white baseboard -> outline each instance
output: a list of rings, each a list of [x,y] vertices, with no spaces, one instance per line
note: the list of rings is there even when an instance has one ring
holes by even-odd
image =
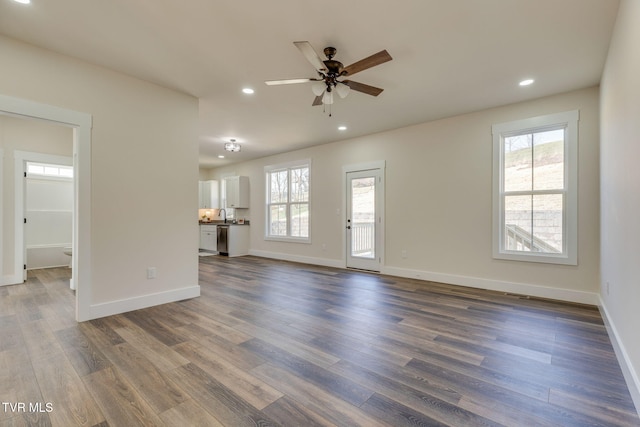
[[[383,267],[381,273],[394,276],[423,280],[502,292],[532,296],[570,302],[594,305],[598,305],[598,293],[579,291],[568,289],[549,287],[525,283],[518,283],[489,279],[432,272],[392,267]]]
[[[323,266],[337,268],[345,268],[345,264],[343,260],[338,260],[314,257],[302,256],[275,252],[255,250],[250,250],[249,255],[261,257],[288,261]]]
[[[23,283],[23,280],[21,275],[6,275],[1,278],[0,286],[10,285]]]
[[[496,291],[564,301],[594,305],[598,305],[598,294],[593,292],[587,292],[568,289],[548,287],[532,284],[511,282],[473,277],[394,267],[383,266],[380,273],[386,275],[416,279]],[[274,252],[255,250],[250,250],[250,254],[255,256],[324,266],[336,268],[346,268],[344,261],[314,257],[310,257]]]
[[[640,416],[640,379],[630,359],[623,343],[618,334],[617,329],[610,316],[602,298],[598,295],[599,302],[598,305],[614,349],[617,358],[634,404],[639,416]]]
[[[80,321],[85,321],[122,313],[177,301],[194,298],[200,296],[200,286],[197,285],[189,287],[131,298],[92,305],[91,304],[87,318],[77,319]]]

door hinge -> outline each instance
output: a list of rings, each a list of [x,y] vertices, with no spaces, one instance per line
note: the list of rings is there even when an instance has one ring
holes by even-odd
[[[26,264],[23,265],[23,270],[26,270],[27,268]]]
[[[27,175],[27,172],[24,172],[24,176],[26,179]]]
[[[27,223],[27,219],[25,218],[23,218],[23,223],[26,224]]]

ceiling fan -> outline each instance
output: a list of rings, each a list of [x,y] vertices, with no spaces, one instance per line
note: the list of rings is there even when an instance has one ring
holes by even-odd
[[[353,90],[377,97],[383,89],[350,80],[337,80],[343,77],[349,77],[359,72],[392,60],[392,58],[386,50],[381,51],[345,67],[341,62],[333,59],[337,51],[335,47],[326,47],[323,52],[328,59],[322,60],[308,41],[299,41],[293,43],[312,65],[318,74],[318,78],[304,78],[266,81],[266,85],[279,85],[315,82],[312,86],[312,90],[316,96],[312,104],[313,106],[333,103],[334,88],[341,98],[346,97],[350,90]]]

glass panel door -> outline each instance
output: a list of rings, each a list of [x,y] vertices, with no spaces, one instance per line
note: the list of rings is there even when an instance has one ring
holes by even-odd
[[[380,198],[381,170],[372,170],[347,173],[347,212],[346,225],[347,267],[376,271],[380,271],[380,241],[379,237],[380,229],[380,222],[379,207],[381,202]]]

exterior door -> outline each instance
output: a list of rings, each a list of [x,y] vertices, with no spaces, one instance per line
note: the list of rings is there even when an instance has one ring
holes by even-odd
[[[347,172],[346,177],[347,186],[346,193],[346,246],[347,252],[346,267],[374,271],[380,271],[382,249],[381,245],[382,221],[382,182],[383,176],[381,168],[362,171]]]

